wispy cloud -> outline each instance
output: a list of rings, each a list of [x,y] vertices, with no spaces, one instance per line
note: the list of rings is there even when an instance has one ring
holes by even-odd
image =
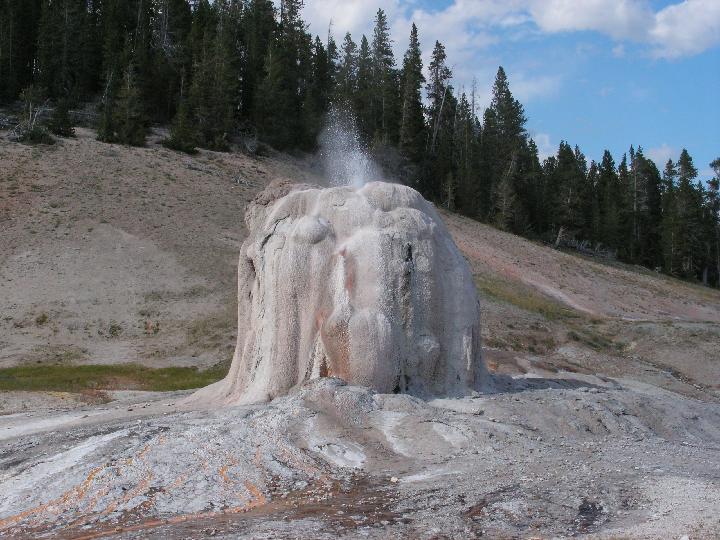
[[[531,130],[530,135],[535,142],[538,148],[538,154],[541,161],[553,155],[555,155],[556,151],[556,147],[551,143],[551,139],[549,134],[540,132],[532,132]]]
[[[675,148],[663,143],[661,146],[648,149],[645,154],[656,163],[656,165],[661,172],[669,159],[677,160],[680,152]]]

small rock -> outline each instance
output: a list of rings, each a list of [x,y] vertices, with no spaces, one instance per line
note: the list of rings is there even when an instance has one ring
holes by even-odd
[[[392,478],[391,476],[390,482],[395,483],[399,482],[399,479],[397,477],[393,476]]]

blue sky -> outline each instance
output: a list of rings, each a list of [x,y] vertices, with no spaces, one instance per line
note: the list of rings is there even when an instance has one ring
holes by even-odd
[[[378,7],[385,9],[391,24],[398,63],[407,44],[410,23],[417,22],[426,60],[436,39],[446,45],[456,88],[468,88],[475,77],[482,107],[488,103],[491,84],[499,64],[506,68],[513,93],[525,105],[529,129],[544,156],[555,152],[561,139],[580,146],[589,159],[599,160],[606,147],[618,161],[631,144],[642,146],[661,168],[669,157],[675,160],[684,146],[689,150],[704,180],[712,176],[708,163],[720,154],[720,0],[388,0],[374,3],[366,0],[305,0],[305,16],[312,32],[325,35],[331,19],[337,41],[349,30],[358,42],[362,32],[370,35],[374,14]]]

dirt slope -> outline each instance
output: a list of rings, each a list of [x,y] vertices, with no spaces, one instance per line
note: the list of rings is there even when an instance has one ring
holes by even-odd
[[[301,179],[306,175],[286,159],[251,159],[241,155],[205,152],[192,157],[172,152],[156,145],[141,149],[98,143],[91,131],[79,130],[77,139],[67,139],[53,147],[32,147],[0,142],[0,299],[3,308],[0,323],[0,367],[29,362],[114,363],[136,361],[149,365],[210,365],[226,359],[233,346],[235,323],[235,275],[239,247],[245,235],[243,213],[246,202],[272,178],[284,176]]]
[[[279,155],[262,158],[202,151],[196,157],[175,153],[153,143],[141,149],[98,143],[92,131],[80,129],[76,139],[65,139],[53,147],[31,147],[0,141],[0,367],[29,363],[112,363],[137,362],[150,366],[209,366],[229,359],[234,345],[236,260],[245,233],[243,220],[244,205],[273,178],[283,177],[298,181],[319,182],[304,161]],[[720,386],[720,292],[691,285],[638,268],[606,264],[557,251],[458,216],[443,213],[449,229],[473,268],[483,298],[486,357],[492,368],[500,372],[545,374],[566,371],[628,376],[688,395],[715,399]]]

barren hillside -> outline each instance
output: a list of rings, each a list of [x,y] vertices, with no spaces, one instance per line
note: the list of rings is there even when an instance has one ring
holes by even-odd
[[[136,363],[152,367],[177,366],[208,367],[229,360],[234,343],[236,258],[244,235],[243,212],[245,204],[272,179],[282,177],[298,181],[318,181],[304,161],[280,155],[260,157],[202,151],[196,156],[181,155],[154,144],[142,149],[98,143],[90,130],[79,130],[78,136],[51,147],[36,147],[0,142],[0,296],[3,314],[0,323],[0,368],[18,365]],[[546,374],[562,370],[632,377],[690,395],[716,399],[720,384],[720,292],[690,285],[638,268],[610,265],[557,251],[445,212],[447,226],[471,264],[483,299],[486,357],[493,368],[502,372]]]

